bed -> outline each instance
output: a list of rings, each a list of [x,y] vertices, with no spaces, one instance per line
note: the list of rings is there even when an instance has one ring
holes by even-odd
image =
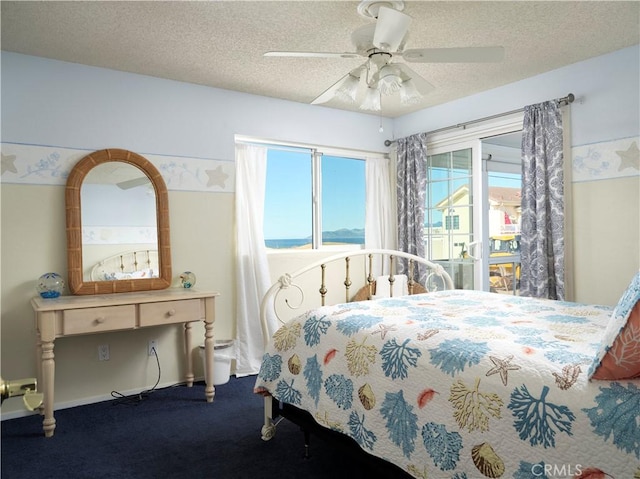
[[[640,275],[635,276],[616,307],[601,306],[452,289],[450,278],[441,266],[404,253],[383,250],[363,251],[327,258],[317,275],[322,304],[318,308],[297,310],[268,340],[254,390],[265,397],[265,421],[261,432],[265,441],[275,437],[275,419],[279,414],[310,429],[344,437],[363,455],[384,461],[397,476],[446,479],[497,478],[529,479],[576,478],[640,478]],[[341,303],[326,302],[325,268],[334,261],[350,263],[359,255],[409,259],[428,268],[426,277],[440,286],[419,294],[393,295],[361,301],[349,301],[354,295],[347,293]],[[310,267],[282,277],[263,298],[263,329],[268,332],[269,315],[277,316],[279,296],[302,295],[297,279],[315,269]],[[285,306],[295,309],[303,301],[284,298]],[[372,275],[368,273],[363,289],[371,291]],[[403,270],[410,285],[413,273],[411,266]],[[354,283],[347,272],[341,288]],[[392,280],[394,266],[384,273]]]
[[[107,281],[137,279],[152,278],[157,278],[159,273],[159,268],[158,251],[149,249],[121,252],[110,256],[100,261],[93,266],[90,273],[92,281]]]

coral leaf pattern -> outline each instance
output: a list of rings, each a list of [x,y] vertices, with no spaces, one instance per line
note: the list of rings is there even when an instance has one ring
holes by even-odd
[[[523,441],[528,439],[532,446],[541,445],[545,448],[555,447],[555,436],[557,432],[563,432],[572,436],[571,428],[576,416],[565,406],[559,406],[545,401],[549,390],[547,386],[543,387],[540,398],[534,398],[529,392],[525,384],[514,390],[511,395],[511,400],[508,407],[516,418],[514,425],[515,429],[519,432],[519,436]]]
[[[309,346],[316,346],[320,341],[321,336],[326,333],[331,323],[325,319],[326,316],[319,317],[315,315],[311,315],[305,322],[304,327],[304,335],[305,343]]]
[[[424,445],[435,465],[444,471],[454,469],[459,459],[459,454],[462,447],[462,438],[458,432],[447,432],[445,425],[429,422],[423,426],[421,433]]]
[[[346,352],[345,354],[349,371],[352,375],[356,377],[368,374],[369,372],[369,366],[375,362],[377,351],[376,347],[365,345],[364,342],[358,343],[353,339],[347,343]]]
[[[621,331],[608,354],[612,356],[617,366],[633,372],[637,371],[637,365],[640,364],[640,325],[633,322],[628,322],[625,328]],[[627,377],[634,377],[630,375]]]
[[[390,438],[394,444],[401,447],[404,455],[409,458],[415,447],[415,439],[417,436],[418,427],[416,423],[418,418],[413,411],[413,407],[406,402],[402,390],[395,393],[386,393],[385,398],[381,407],[381,414],[386,420],[386,426]]]
[[[482,432],[489,430],[489,416],[500,419],[501,415],[502,400],[496,393],[484,393],[479,391],[480,378],[477,378],[473,389],[469,389],[460,378],[451,386],[449,400],[452,404],[454,409],[454,418],[461,429],[467,428],[471,432],[478,429]]]
[[[351,336],[359,332],[360,330],[370,328],[383,321],[383,318],[364,314],[359,314],[357,315],[353,315],[343,319],[337,324],[337,329],[347,336]]]
[[[599,388],[601,392],[595,398],[597,406],[589,409],[582,409],[588,416],[595,433],[607,440],[613,435],[613,444],[628,453],[634,453],[636,458],[640,459],[640,390],[634,383],[628,383],[627,389],[618,382],[613,382],[610,388],[604,387]]]
[[[276,349],[281,352],[286,351],[294,347],[301,332],[301,323],[296,322],[282,326],[275,332],[272,338]]]
[[[363,447],[371,450],[376,440],[376,435],[372,431],[368,430],[364,426],[365,416],[360,417],[356,412],[352,411],[349,417],[348,425],[350,429],[352,437]]]
[[[353,384],[352,380],[347,378],[343,375],[333,374],[327,378],[324,385],[328,396],[335,402],[337,406],[345,410],[350,408],[353,400]]]
[[[315,400],[316,407],[320,398],[320,394],[322,385],[322,370],[317,359],[317,354],[307,359],[303,373],[310,396]]]
[[[386,342],[380,352],[383,362],[382,366],[385,375],[394,379],[400,378],[403,379],[408,376],[408,370],[409,366],[415,367],[418,359],[423,353],[417,348],[412,348],[407,346],[410,340],[406,339],[400,346],[393,337],[392,339]]]
[[[266,352],[263,356],[263,361],[259,373],[259,377],[260,377],[267,381],[272,381],[278,378],[280,375],[282,367],[282,357],[279,355],[271,355]]]
[[[577,381],[578,377],[581,372],[581,367],[577,364],[572,365],[567,365],[563,367],[562,372],[562,376],[555,372],[552,373],[555,379],[556,384],[560,389],[565,390],[569,388]]]
[[[463,371],[466,365],[471,366],[479,363],[488,351],[487,343],[478,343],[464,339],[453,339],[444,341],[436,348],[429,350],[431,357],[431,363],[439,367],[444,372],[453,376],[458,372]]]
[[[299,405],[301,400],[301,393],[293,387],[293,380],[290,384],[283,380],[278,382],[275,393],[279,400],[292,404]]]

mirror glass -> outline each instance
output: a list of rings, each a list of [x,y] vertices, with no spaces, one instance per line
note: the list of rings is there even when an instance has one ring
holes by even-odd
[[[68,284],[72,294],[98,294],[143,291],[168,288],[171,284],[171,266],[168,194],[164,180],[158,170],[145,158],[128,150],[108,149],[94,152],[80,160],[72,169],[67,180],[65,192],[68,278]]]
[[[142,170],[135,166],[120,162],[110,162],[96,166],[86,175],[81,188],[81,201],[83,281],[120,280],[124,278],[139,277],[157,277],[159,273],[157,257],[157,224],[155,191],[150,180]],[[136,260],[134,265],[134,257],[123,257],[120,262],[118,256],[135,252]],[[111,267],[104,260],[115,257]]]

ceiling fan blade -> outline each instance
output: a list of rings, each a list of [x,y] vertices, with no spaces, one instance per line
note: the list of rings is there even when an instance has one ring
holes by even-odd
[[[373,39],[373,45],[379,49],[389,52],[393,52],[397,51],[407,33],[409,25],[411,21],[411,17],[403,13],[391,8],[380,6],[378,13],[378,17]]]
[[[290,57],[313,58],[356,58],[361,56],[360,54],[351,52],[335,53],[337,52],[308,52],[286,51],[271,51],[263,54],[263,56],[268,57]]]
[[[336,92],[349,77],[353,77],[359,80],[363,70],[364,70],[364,65],[361,65],[348,73],[342,77],[311,102],[311,104],[320,104],[325,103],[330,100],[334,98]]]
[[[150,183],[149,177],[144,176],[143,177],[133,178],[135,179],[127,180],[123,181],[116,184],[119,188],[125,190],[144,185]]]
[[[423,77],[408,66],[403,63],[394,63],[394,65],[401,70],[403,81],[410,78],[413,82],[417,90],[423,95],[431,91],[435,90],[435,86],[434,86]]]
[[[504,59],[504,47],[463,47],[461,48],[432,48],[412,49],[406,50],[402,53],[402,57],[408,62],[429,63],[471,63],[498,62]]]

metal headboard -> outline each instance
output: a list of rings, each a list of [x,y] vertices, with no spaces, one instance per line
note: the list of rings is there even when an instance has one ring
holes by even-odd
[[[383,249],[364,249],[336,254],[315,262],[292,273],[285,273],[271,286],[262,299],[260,316],[264,339],[266,344],[270,336],[270,328],[269,323],[273,324],[273,318],[280,325],[284,323],[277,310],[277,305],[284,304],[290,310],[300,309],[305,299],[305,292],[299,280],[305,274],[319,269],[319,306],[326,305],[328,289],[326,270],[329,264],[344,261],[344,274],[342,284],[340,288],[344,287],[344,302],[349,302],[351,298],[351,289],[353,282],[351,267],[351,261],[356,257],[365,257],[365,274],[364,287],[368,288],[368,298],[372,296],[375,281],[373,260],[378,257],[386,267],[385,277],[389,280],[390,296],[394,294],[393,290],[397,275],[396,270],[398,259],[402,258],[407,260],[407,286],[409,294],[413,294],[417,284],[414,278],[416,264],[423,264],[427,270],[427,282],[429,291],[454,289],[453,281],[450,276],[441,265],[412,254],[399,251]],[[289,295],[282,301],[277,301],[281,294]],[[291,298],[292,294],[298,298]]]

